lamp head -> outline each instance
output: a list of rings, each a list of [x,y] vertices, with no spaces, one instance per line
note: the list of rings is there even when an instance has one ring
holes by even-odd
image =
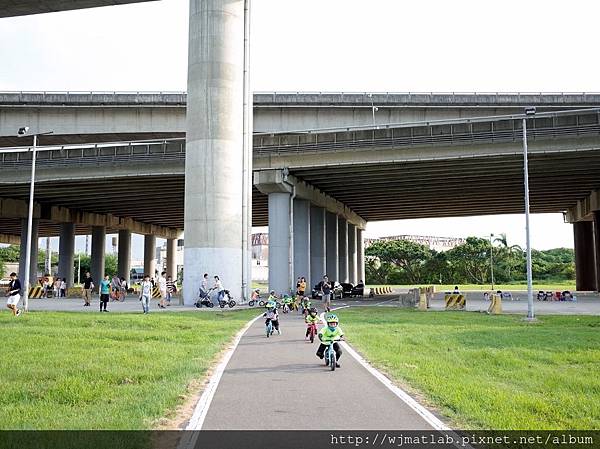
[[[29,128],[30,127],[26,126],[18,129],[18,134],[19,136],[23,136],[26,135],[29,130]]]

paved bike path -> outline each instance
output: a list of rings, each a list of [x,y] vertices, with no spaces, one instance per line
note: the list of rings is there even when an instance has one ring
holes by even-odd
[[[241,339],[223,374],[202,426],[202,430],[252,430],[273,429],[326,430],[433,429],[430,424],[387,388],[345,351],[340,361],[341,367],[332,373],[315,354],[319,344],[304,341],[305,327],[302,316],[295,312],[280,315],[282,334],[266,338],[264,321],[261,317],[249,328]]]

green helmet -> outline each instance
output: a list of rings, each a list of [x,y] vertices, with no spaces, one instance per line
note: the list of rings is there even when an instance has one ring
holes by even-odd
[[[336,314],[331,313],[327,315],[326,314],[325,321],[328,323],[332,322],[339,323],[339,320]]]

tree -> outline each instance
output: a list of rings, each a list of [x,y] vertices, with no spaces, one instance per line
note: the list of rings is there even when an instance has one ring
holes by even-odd
[[[458,246],[450,250],[446,254],[451,267],[452,273],[456,276],[455,283],[466,282],[478,284],[484,284],[488,282],[490,271],[489,259],[491,246],[489,240],[476,237],[468,237],[465,243]]]
[[[432,253],[427,246],[406,240],[391,240],[389,241],[379,241],[367,248],[365,254],[369,256],[374,256],[378,258],[382,264],[388,263],[399,269],[405,275],[408,282],[412,284],[419,283],[421,279],[424,265],[427,260],[431,257]]]

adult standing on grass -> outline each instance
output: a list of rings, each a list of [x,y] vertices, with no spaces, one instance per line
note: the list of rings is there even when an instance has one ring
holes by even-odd
[[[150,276],[146,274],[141,284],[141,288],[140,301],[142,302],[143,310],[144,315],[149,313],[149,306],[150,300],[152,293],[152,284],[150,280]]]
[[[111,284],[107,273],[104,278],[100,284],[100,312],[108,312],[107,307],[106,309],[109,299]]]
[[[165,304],[165,300],[167,295],[167,286],[166,273],[167,272],[163,271],[160,276],[158,280],[159,291],[160,293],[160,298],[159,307],[164,309],[165,308],[166,308]]]
[[[119,277],[115,274],[112,279],[111,282],[111,301],[119,300],[119,297],[121,289],[121,281]]]
[[[21,290],[22,288],[21,283],[17,276],[15,272],[10,273],[10,280],[6,296],[8,296],[7,307],[12,310],[13,316],[19,316],[22,311],[18,307],[18,303],[21,297]]]
[[[83,285],[84,306],[90,306],[90,304],[92,296],[92,291],[94,287],[94,284],[89,271],[85,273],[85,277]]]

